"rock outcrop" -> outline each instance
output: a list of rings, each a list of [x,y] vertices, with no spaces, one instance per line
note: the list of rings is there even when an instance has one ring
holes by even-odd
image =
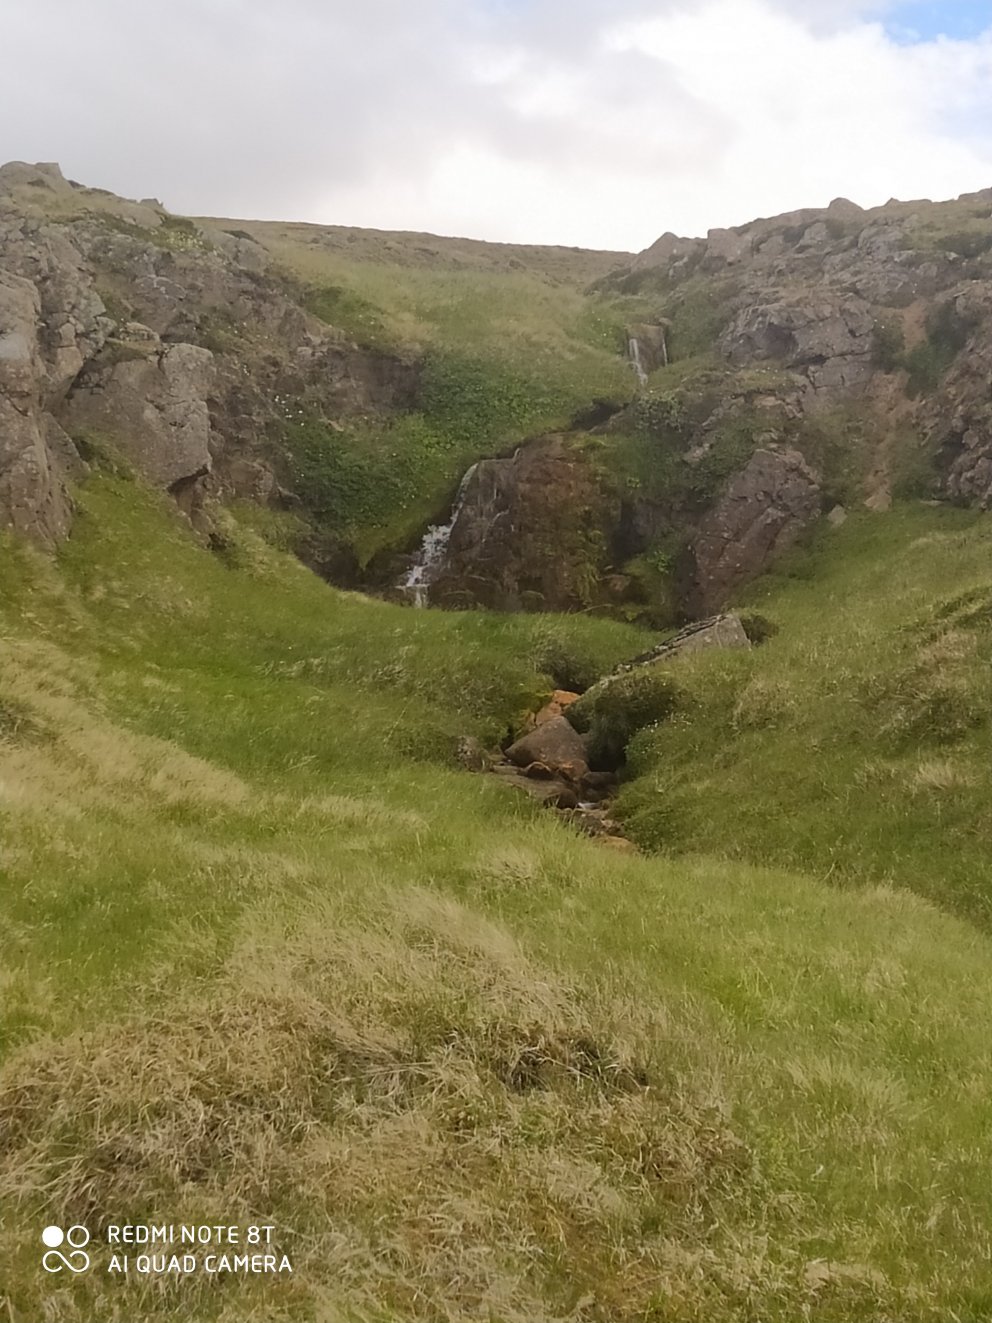
[[[820,515],[822,498],[818,477],[797,451],[758,450],[715,505],[703,518],[687,549],[681,569],[684,602],[691,616],[705,616],[722,606],[739,586],[751,579],[776,557],[793,546],[805,528]]]
[[[32,535],[46,545],[53,545],[68,532],[70,513],[63,449],[72,450],[44,406],[49,380],[38,337],[42,318],[37,288],[26,280],[0,270],[0,520],[21,533]]]
[[[94,359],[80,376],[63,416],[67,426],[77,433],[91,430],[114,437],[123,453],[146,478],[164,488],[208,474],[211,468],[209,398],[214,383],[213,356],[208,350],[188,344],[174,344],[158,347],[149,355],[121,361]]]
[[[589,590],[594,585],[611,517],[612,499],[575,443],[578,439],[552,435],[524,446],[508,458],[479,461],[463,487],[441,570],[431,585],[431,604],[452,607],[479,604],[495,610],[574,610],[590,605]]]
[[[734,318],[719,340],[719,348],[729,362],[739,364],[773,359],[802,374],[812,395],[822,402],[850,396],[866,387],[872,373],[872,353],[875,318],[868,304],[856,297],[803,297],[749,305]]]
[[[598,266],[593,290],[637,299],[627,326],[604,321],[620,357],[636,348],[637,383],[630,401],[595,399],[569,430],[537,437],[499,458],[482,458],[468,473],[428,585],[431,606],[611,613],[660,628],[720,608],[831,508],[885,510],[903,491],[988,508],[992,501],[992,189],[947,204],[895,203],[866,212],[845,199],[687,240],[669,233],[607,278]],[[350,291],[308,288],[277,263],[255,233],[175,217],[154,200],[134,202],[66,180],[55,164],[0,166],[0,523],[51,547],[69,533],[72,484],[103,445],[121,453],[142,477],[171,492],[204,534],[216,501],[249,500],[292,514],[298,554],[317,571],[345,585],[386,589],[404,566],[401,546],[387,546],[360,567],[360,540],[336,504],[338,492],[363,481],[362,436],[376,449],[397,416],[425,410],[437,385],[422,352],[378,349],[373,335],[360,346],[327,321]],[[402,479],[380,452],[379,491],[410,504]],[[333,442],[344,431],[352,448],[339,465]],[[500,438],[459,438],[490,451]],[[325,244],[327,232],[308,232],[300,242]]]
[[[204,496],[239,497],[278,505],[293,501],[289,456],[272,442],[273,435],[306,409],[327,419],[367,418],[413,408],[421,385],[417,357],[367,351],[306,312],[263,248],[246,234],[231,234],[171,216],[157,201],[134,203],[66,181],[56,165],[15,163],[0,167],[0,526],[7,525],[49,547],[68,534],[72,519],[68,482],[87,467],[72,439],[103,442],[123,455],[140,475],[180,497],[182,509],[201,508]]]

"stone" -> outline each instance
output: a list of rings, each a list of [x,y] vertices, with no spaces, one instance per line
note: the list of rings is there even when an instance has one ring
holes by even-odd
[[[702,241],[683,238],[667,232],[634,259],[631,265],[633,272],[655,267],[668,268],[675,262],[690,256],[702,248]]]
[[[668,366],[669,361],[668,340],[671,330],[671,323],[665,319],[652,323],[638,323],[629,325],[626,329],[628,345],[632,339],[637,341],[639,355],[643,371],[650,373],[659,368]]]
[[[561,717],[579,698],[578,694],[567,691],[558,690],[553,693],[550,701],[536,713],[534,720],[534,726],[540,726],[546,724],[557,717]]]
[[[590,459],[558,433],[522,445],[511,457],[481,460],[466,474],[453,516],[443,562],[430,584],[431,605],[460,607],[475,604],[494,610],[510,611],[529,610],[566,611],[586,608],[589,580],[600,568],[598,547],[605,544],[612,503]]]
[[[574,787],[560,779],[540,780],[530,778],[518,769],[507,765],[497,765],[490,770],[499,777],[501,782],[525,793],[543,807],[570,810],[578,808],[579,798]]]
[[[839,197],[832,200],[827,209],[829,215],[838,219],[849,221],[861,220],[865,216],[865,211],[861,206],[846,198]]]
[[[830,525],[835,528],[839,528],[847,522],[848,516],[846,509],[841,504],[833,507],[827,516],[827,520]]]
[[[57,430],[42,406],[48,378],[40,343],[41,303],[35,287],[28,281],[0,269],[0,523],[51,548],[68,533],[71,509],[67,488],[65,467],[47,443]]]
[[[456,751],[456,759],[458,763],[464,770],[477,773],[485,771],[489,764],[489,758],[480,741],[472,736],[463,736],[458,741]]]
[[[705,254],[706,261],[721,264],[735,265],[751,254],[753,247],[753,237],[748,233],[741,234],[729,229],[711,229],[708,233]]]
[[[731,482],[720,499],[701,520],[680,566],[684,601],[692,616],[706,616],[723,605],[732,593],[796,543],[802,531],[820,515],[821,496],[820,479],[797,450],[757,450],[745,468]]]
[[[144,357],[118,362],[95,359],[77,385],[64,415],[69,428],[80,430],[92,429],[114,439],[123,453],[146,479],[163,488],[209,473],[211,467],[209,411],[207,401],[213,385],[213,354],[208,350],[188,344],[174,344]]]
[[[587,752],[585,742],[564,717],[560,716],[552,719],[517,741],[506,750],[506,757],[520,768],[525,768],[535,763],[539,763],[574,782],[581,782],[588,772]]]
[[[600,844],[618,853],[636,855],[641,853],[639,847],[632,841],[625,837],[613,835],[603,835],[597,839]]]
[[[851,394],[866,385],[872,374],[873,337],[876,319],[868,302],[852,295],[814,294],[766,302],[756,302],[741,310],[721,336],[720,347],[729,362],[740,365],[774,359],[804,374],[812,392],[833,398],[839,394]]]
[[[715,648],[734,649],[750,649],[752,645],[740,617],[735,614],[724,614],[695,622],[655,647],[618,667],[602,684],[643,666],[670,660],[682,655]],[[589,773],[583,784],[594,786],[606,786],[617,783],[614,773]]]

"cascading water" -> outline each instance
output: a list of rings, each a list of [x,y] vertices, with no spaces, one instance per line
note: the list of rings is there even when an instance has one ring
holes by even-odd
[[[648,375],[644,368],[641,357],[640,346],[639,340],[635,337],[630,337],[628,341],[628,352],[630,360],[638,379],[639,384],[643,387],[648,384]]]
[[[463,507],[469,484],[478,467],[477,463],[467,471],[461,481],[448,523],[429,527],[411,566],[398,585],[399,589],[410,597],[415,607],[422,608],[428,605],[431,586],[443,569],[447,551],[453,530]]]

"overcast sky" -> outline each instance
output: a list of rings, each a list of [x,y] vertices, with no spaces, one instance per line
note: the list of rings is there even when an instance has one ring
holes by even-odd
[[[988,0],[894,3],[853,0],[316,0],[172,0],[164,6],[116,0],[0,0],[0,160],[58,160],[69,177],[133,197],[156,196],[178,212],[425,230],[495,239],[641,250],[665,230],[691,234],[845,196],[869,206],[890,198],[946,197],[992,185],[992,3]]]

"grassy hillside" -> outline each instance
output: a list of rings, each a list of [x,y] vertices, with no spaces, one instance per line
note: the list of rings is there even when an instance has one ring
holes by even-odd
[[[708,756],[763,746],[759,785],[774,785],[783,753],[811,802],[791,807],[795,825],[823,810],[815,775],[799,776],[801,732],[837,736],[824,776],[837,787],[842,746],[859,724],[878,731],[918,684],[853,705],[882,645],[916,666],[920,650],[984,627],[938,605],[978,585],[983,524],[932,511],[845,530],[823,556],[824,585],[786,579],[767,599],[783,634],[751,659],[700,661],[691,683],[738,695],[713,711],[752,713],[738,742],[707,735],[704,714],[655,738],[685,741],[672,753],[714,821],[693,860],[619,857],[539,813],[491,780],[454,770],[452,744],[464,732],[492,738],[564,673],[593,675],[642,646],[643,637],[609,622],[415,613],[335,592],[235,527],[224,562],[199,549],[166,501],[106,473],[86,485],[76,530],[54,565],[20,545],[5,545],[0,576],[0,931],[0,1312],[14,1323],[167,1320],[580,1320],[601,1323],[987,1318],[992,1308],[989,1098],[992,943],[980,930],[891,884],[838,889],[810,851],[789,856],[793,873],[722,858],[732,826],[754,813],[760,794]],[[43,1224],[113,1221],[271,1222],[296,1271],[290,1279],[49,1279],[38,1268]],[[860,802],[883,805],[896,767],[934,762],[909,707],[902,736],[921,750],[878,748]],[[793,735],[757,720],[759,671],[791,691]],[[970,730],[938,755],[977,778],[980,734]],[[752,857],[785,859],[770,797]],[[960,644],[949,684],[976,683],[981,656]],[[922,876],[935,857],[912,832],[902,854]],[[922,769],[921,808],[954,812]],[[847,602],[856,587],[876,593],[860,617]],[[907,880],[896,865],[862,873]],[[902,628],[923,620],[938,640]]]
[[[645,311],[641,299],[614,296],[589,297],[586,286],[622,261],[624,254],[506,245],[325,227],[249,222],[213,222],[248,234],[264,245],[309,311],[365,348],[423,359],[423,385],[417,410],[392,420],[353,421],[329,430],[321,418],[308,418],[288,427],[282,441],[295,459],[295,482],[308,502],[325,511],[328,525],[344,532],[365,562],[380,550],[408,542],[449,505],[464,470],[479,457],[506,452],[527,437],[567,427],[598,398],[620,404],[632,398],[635,379],[626,358],[625,324]]]
[[[686,696],[676,721],[638,738],[631,754],[638,780],[624,794],[622,808],[637,838],[652,848],[679,853],[687,850],[799,870],[838,883],[868,881],[906,886],[989,927],[992,909],[987,860],[992,826],[987,793],[992,702],[992,584],[988,571],[992,525],[979,513],[907,506],[884,518],[860,514],[838,531],[829,530],[749,591],[747,602],[781,631],[753,654],[700,657],[680,670]]]
[[[415,546],[427,525],[446,512],[467,467],[480,457],[509,452],[525,438],[567,427],[597,400],[625,404],[634,394],[635,377],[626,358],[626,323],[647,312],[643,300],[610,292],[591,297],[587,289],[632,255],[570,248],[499,244],[419,234],[222,219],[197,221],[172,215],[151,199],[139,204],[62,179],[57,170],[24,166],[24,179],[4,182],[4,193],[29,220],[65,226],[85,250],[106,308],[125,325],[144,304],[135,287],[151,265],[191,292],[189,316],[179,332],[225,358],[243,383],[268,383],[250,406],[239,395],[231,406],[236,416],[258,409],[260,448],[301,500],[295,540],[346,549],[363,567],[384,552],[384,582],[395,574],[388,555]],[[416,365],[414,400],[392,407],[387,389],[371,405],[360,383],[368,356],[352,354],[338,386],[329,391],[327,367],[308,377],[288,356],[280,319],[244,314],[247,298],[298,306],[327,327],[329,341],[369,351],[386,379],[392,359]],[[232,256],[231,235],[261,244],[271,260]],[[232,428],[234,447],[242,451],[246,442],[237,422]]]

